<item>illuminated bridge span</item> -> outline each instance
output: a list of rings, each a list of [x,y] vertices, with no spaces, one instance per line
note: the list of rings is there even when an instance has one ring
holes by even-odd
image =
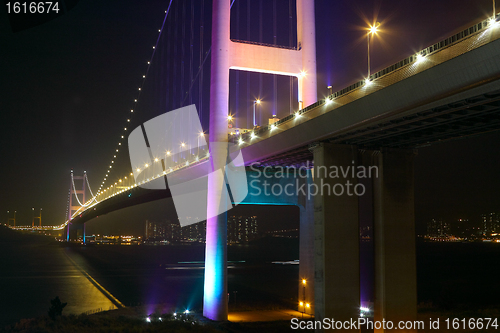
[[[375,320],[414,320],[416,315],[416,280],[413,181],[413,160],[415,148],[500,129],[500,29],[497,19],[485,20],[459,33],[426,48],[367,78],[317,101],[314,32],[313,0],[297,0],[298,48],[285,48],[241,42],[229,39],[229,1],[214,0],[213,7],[211,104],[209,142],[226,141],[227,131],[229,69],[281,74],[296,77],[299,84],[299,100],[307,106],[269,126],[259,127],[247,134],[229,137],[241,150],[247,166],[257,163],[272,175],[273,167],[310,165],[316,167],[350,165],[379,167],[378,177],[364,183],[369,194],[363,197],[315,195],[313,199],[298,195],[291,197],[247,197],[243,204],[272,204],[295,205],[300,206],[300,276],[309,286],[305,295],[299,292],[299,299],[310,303],[317,320],[328,317],[343,320],[358,317],[360,302],[359,254],[359,211],[370,212],[370,223],[374,226],[375,262]],[[226,151],[201,151],[195,146],[181,163],[173,164],[168,156],[154,158],[147,166],[132,166],[141,169],[140,180],[129,174],[91,198],[72,213],[70,219],[56,228],[62,229],[70,225],[82,225],[96,216],[127,207],[172,196],[169,190],[146,190],[139,186],[161,177],[180,180],[202,174],[210,161],[214,165],[225,165]],[[226,214],[207,220],[207,229],[217,231],[207,236],[207,255],[205,282],[204,315],[212,319],[227,320],[225,236]],[[318,175],[313,180],[310,173],[303,182],[335,186],[340,180]],[[287,63],[277,63],[275,59],[287,59]],[[289,181],[273,178],[272,183]],[[348,178],[353,184],[360,180]]]
[[[299,166],[308,161],[313,165],[313,154],[310,150],[310,145],[316,142],[355,145],[363,149],[377,149],[384,147],[412,149],[443,141],[500,129],[500,89],[498,63],[500,28],[496,30],[489,20],[485,20],[455,35],[422,50],[416,54],[373,74],[370,81],[362,80],[268,126],[261,127],[240,136],[229,136],[229,140],[240,146],[247,165],[259,163],[263,166]],[[127,175],[88,201],[72,214],[72,223],[83,223],[96,216],[110,211],[169,196],[168,191],[144,190],[137,186],[169,174],[178,174],[181,178],[184,171],[208,162],[209,156],[206,150],[195,147],[190,150],[188,159],[178,164],[164,166],[158,158],[144,168],[140,182],[135,182],[133,174]],[[56,228],[64,228],[68,221]]]
[[[500,91],[498,63],[500,29],[493,29],[490,21],[485,20],[457,34],[431,46],[391,66],[373,74],[370,81],[360,81],[268,126],[261,127],[240,136],[229,136],[229,140],[240,145],[246,164],[259,163],[263,166],[283,165],[288,166],[299,166],[309,160],[313,166],[313,154],[310,150],[310,145],[320,141],[330,143],[355,145],[363,149],[378,149],[382,147],[401,148],[416,148],[443,141],[500,129]],[[142,181],[135,182],[133,174],[127,175],[88,201],[72,214],[72,223],[83,223],[96,216],[102,205],[105,212],[168,196],[168,191],[143,190],[137,186],[169,174],[182,174],[184,170],[194,168],[208,161],[209,155],[206,150],[195,147],[186,155],[191,157],[181,163],[165,167],[159,159],[143,168]],[[64,228],[68,221],[56,228]]]

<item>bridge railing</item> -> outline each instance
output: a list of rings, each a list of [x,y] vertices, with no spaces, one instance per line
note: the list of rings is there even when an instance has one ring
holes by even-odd
[[[254,128],[254,130],[241,135],[237,141],[251,144],[250,140],[254,137],[265,133],[276,128],[280,125],[293,119],[325,103],[346,95],[355,90],[365,85],[369,81],[383,77],[417,61],[418,56],[426,57],[458,43],[473,35],[486,30],[492,26],[492,24],[497,24],[500,19],[500,14],[494,18],[486,19],[443,40],[425,48],[406,58],[394,64],[374,73],[368,78],[359,81],[331,94],[325,98],[300,110],[293,114],[291,114],[270,125]],[[231,140],[236,141],[233,137]]]

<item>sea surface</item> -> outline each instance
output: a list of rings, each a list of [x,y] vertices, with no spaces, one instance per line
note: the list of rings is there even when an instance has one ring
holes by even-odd
[[[126,306],[151,304],[150,312],[154,311],[154,304],[163,304],[165,310],[200,310],[202,305],[204,244],[155,246],[137,245],[81,245],[61,243],[49,237],[15,232],[2,227],[0,233],[0,327],[23,319],[47,314],[51,299],[57,296],[68,304],[63,313],[79,313],[100,309],[105,310],[116,307],[101,291],[106,290]],[[429,243],[417,242],[417,280],[419,301],[448,309],[456,307],[498,307],[500,303],[500,289],[498,283],[500,276],[500,243]],[[228,283],[229,301],[232,306],[273,304],[293,307],[298,296],[298,265],[274,263],[297,260],[299,256],[298,239],[271,238],[247,245],[228,246]],[[95,280],[92,284],[89,277]]]

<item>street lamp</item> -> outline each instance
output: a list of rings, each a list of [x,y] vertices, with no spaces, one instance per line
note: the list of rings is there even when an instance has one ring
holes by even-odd
[[[305,299],[306,301],[305,291],[306,293],[306,279],[302,279],[303,291],[303,304],[305,304],[306,304]],[[306,311],[305,309],[305,305],[304,306],[304,312]]]
[[[200,145],[199,141],[201,137],[204,137],[204,133],[205,132],[201,131],[198,137],[198,146],[197,144],[198,148],[198,156],[199,154],[200,149]]]
[[[256,105],[259,104],[260,106],[261,101],[262,100],[258,99],[254,101],[253,108],[253,126],[255,127],[257,125],[256,122]]]
[[[328,87],[327,85],[328,92],[329,90],[329,95],[332,95],[332,86],[330,85]]]
[[[379,25],[381,24],[378,22],[377,22],[372,26],[370,26],[370,27],[367,34],[367,44],[368,62],[368,75],[367,79],[370,80],[370,74],[371,76],[370,69],[370,36],[376,34],[377,34]]]

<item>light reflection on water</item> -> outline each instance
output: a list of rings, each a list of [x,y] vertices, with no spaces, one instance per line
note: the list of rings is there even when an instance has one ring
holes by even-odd
[[[117,307],[87,279],[71,261],[66,254],[65,249],[44,236],[30,235],[21,235],[5,228],[0,228],[0,261],[2,265],[0,272],[0,309],[0,327],[24,318],[46,315],[50,305],[50,300],[58,296],[62,302],[68,302],[62,313],[66,314],[79,314],[84,312],[99,309],[106,310]]]

